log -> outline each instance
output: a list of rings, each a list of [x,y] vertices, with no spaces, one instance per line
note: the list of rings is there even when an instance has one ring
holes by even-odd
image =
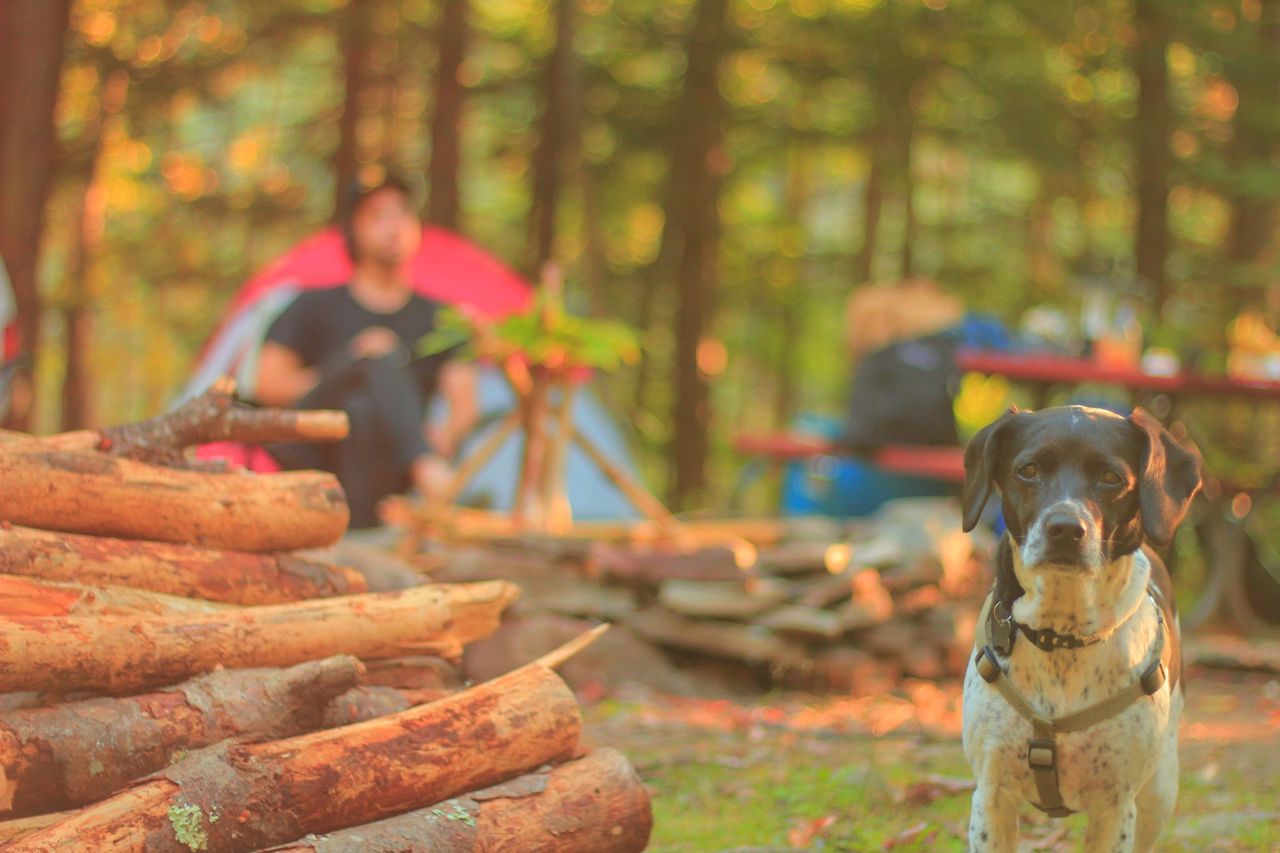
[[[442,690],[460,687],[464,681],[458,667],[438,657],[424,656],[411,656],[365,661],[365,672],[361,683],[368,686],[383,686],[406,690],[431,689]]]
[[[165,414],[139,422],[103,429],[98,434],[95,446],[99,450],[126,457],[161,463],[181,461],[183,449],[195,445],[221,441],[230,441],[257,444],[292,441],[311,442],[334,442],[346,438],[350,429],[346,412],[321,410],[303,411],[252,407],[239,404],[235,396],[235,381],[223,376],[202,395]]]
[[[0,822],[0,845],[29,835],[36,831],[58,822],[72,815],[74,811],[67,811],[44,814]]]
[[[469,850],[483,853],[519,850],[523,853],[628,853],[645,850],[652,826],[652,813],[646,789],[625,757],[613,749],[600,749],[576,760],[399,816],[322,836],[309,836],[293,843],[270,849],[292,853],[358,853],[369,850],[415,851]]]
[[[660,585],[658,599],[662,606],[681,615],[702,618],[715,618],[747,620],[776,606],[787,599],[787,591],[785,586],[771,579],[754,579],[749,585],[740,579],[725,581],[667,580]]]
[[[550,656],[483,685],[394,715],[354,725],[268,743],[248,745],[227,743],[194,753],[153,777],[11,844],[9,851],[34,851],[119,849],[187,853],[193,849],[241,851],[287,842],[310,833],[324,833],[437,803],[527,772],[574,753],[582,724],[574,696],[547,664]]]
[[[204,614],[228,612],[235,608],[229,605],[120,587],[100,586],[44,581],[12,575],[0,575],[0,618],[89,616],[102,615],[120,616],[148,614],[155,615]]]
[[[663,581],[672,579],[742,581],[747,577],[752,567],[751,561],[744,562],[743,554],[727,547],[707,548],[692,552],[666,551],[639,551],[598,542],[591,552],[588,564],[588,572],[596,577],[639,586],[657,586]]]
[[[605,621],[619,621],[637,609],[633,592],[624,588],[606,586],[591,580],[585,580],[569,575],[562,570],[559,578],[542,578],[520,577],[518,582],[522,592],[518,608],[519,612],[547,612],[570,616],[583,617]],[[736,585],[741,592],[741,582]]]
[[[230,737],[260,739],[288,737],[321,727],[327,703],[355,686],[361,667],[354,657],[339,656],[284,669],[220,670],[159,692],[126,698],[100,698],[45,708],[0,714],[0,811],[31,814],[92,802],[119,790],[130,781],[167,766],[179,751],[206,746]]]
[[[414,706],[438,700],[458,691],[450,688],[429,688],[406,690],[382,686],[357,686],[331,700],[325,708],[321,728],[337,728],[401,712]]]
[[[276,551],[327,545],[340,538],[348,523],[348,508],[342,491],[334,475],[318,472],[292,472],[264,475],[242,473],[206,474],[160,467],[91,451],[44,450],[33,442],[12,442],[0,446],[0,521],[57,531],[181,543],[253,551]]]
[[[9,525],[0,528],[0,572],[36,577],[47,580],[124,586],[174,595],[242,605],[271,604],[366,591],[365,577],[353,569],[326,564],[283,553],[263,554],[124,539],[49,532]]]
[[[812,640],[829,641],[837,639],[846,632],[845,621],[840,613],[833,611],[805,605],[783,605],[759,617],[755,622],[764,627],[782,634],[793,635]]]
[[[172,683],[218,666],[287,666],[340,653],[373,658],[419,653],[459,656],[463,644],[489,635],[497,628],[502,610],[517,596],[517,588],[502,581],[465,585],[425,586],[399,592],[368,594],[252,608],[236,608],[214,614],[40,617],[0,620],[0,690],[97,689],[117,694]]]
[[[808,650],[802,645],[778,636],[765,628],[732,623],[689,619],[661,609],[650,609],[636,613],[625,621],[626,625],[642,636],[662,646],[708,654],[718,657],[755,663],[789,665],[801,663],[808,657]]]

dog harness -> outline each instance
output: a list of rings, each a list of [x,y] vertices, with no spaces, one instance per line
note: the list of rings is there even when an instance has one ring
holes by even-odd
[[[1108,698],[1073,713],[1054,718],[1042,716],[1016,688],[1001,665],[990,642],[990,635],[1006,632],[1012,638],[1015,625],[1010,615],[997,620],[1000,626],[989,625],[993,617],[994,590],[986,599],[976,627],[976,669],[985,682],[994,686],[1008,704],[1032,725],[1033,735],[1028,744],[1027,757],[1040,801],[1032,804],[1052,817],[1065,817],[1075,813],[1065,806],[1059,786],[1056,741],[1057,734],[1079,731],[1101,723],[1117,715],[1141,699],[1157,692],[1165,684],[1167,671],[1164,659],[1167,628],[1161,608],[1155,605],[1158,623],[1153,648],[1130,684]],[[1078,647],[1092,643],[1083,643],[1075,646],[1057,645],[1049,648]],[[1012,640],[1002,650],[1008,654]],[[1155,604],[1155,597],[1149,593],[1149,599]]]

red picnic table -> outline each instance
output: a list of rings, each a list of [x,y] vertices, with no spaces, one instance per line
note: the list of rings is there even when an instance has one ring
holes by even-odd
[[[1102,384],[1125,388],[1136,394],[1166,394],[1171,399],[1166,418],[1172,411],[1172,402],[1182,396],[1214,396],[1280,402],[1280,382],[1187,372],[1170,375],[1153,375],[1136,368],[1105,366],[1084,358],[1042,353],[1014,354],[972,350],[958,351],[955,364],[961,371],[1003,376],[1035,387],[1037,408],[1045,405],[1050,387]],[[1190,628],[1216,617],[1254,632],[1272,632],[1280,628],[1257,615],[1246,587],[1247,533],[1244,522],[1253,506],[1252,498],[1257,492],[1274,491],[1276,487],[1249,488],[1216,479],[1206,491],[1209,509],[1204,518],[1204,527],[1196,529],[1208,558],[1208,587],[1186,621]],[[1243,501],[1237,500],[1242,494],[1250,499]]]
[[[1085,358],[1046,353],[1017,354],[963,349],[956,354],[956,366],[963,371],[998,375],[1043,387],[1061,385],[1106,384],[1137,391],[1178,395],[1222,396],[1280,401],[1280,382],[1265,380],[1248,380],[1188,371],[1172,375],[1149,374],[1139,369],[1106,366]]]
[[[897,473],[957,483],[964,482],[963,449],[956,447],[912,445],[887,445],[867,455],[867,460],[878,467]],[[744,435],[735,438],[734,449],[745,455],[765,457],[778,462],[789,461],[827,455],[851,455],[851,451],[827,440],[801,435],[782,434],[778,435]]]

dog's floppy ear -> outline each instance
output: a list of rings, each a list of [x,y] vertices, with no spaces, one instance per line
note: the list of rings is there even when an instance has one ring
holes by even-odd
[[[993,489],[996,465],[999,455],[1001,438],[1009,423],[1018,413],[1016,408],[1011,408],[1007,413],[978,432],[967,446],[964,456],[965,475],[962,500],[963,516],[963,530],[968,533],[976,526]]]
[[[1167,429],[1141,409],[1135,409],[1129,419],[1138,432],[1143,447],[1139,473],[1139,501],[1144,531],[1150,542],[1162,547],[1170,542],[1177,527],[1186,513],[1202,482],[1197,458],[1174,439]]]

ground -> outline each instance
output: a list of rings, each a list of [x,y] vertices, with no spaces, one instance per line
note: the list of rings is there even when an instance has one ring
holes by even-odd
[[[959,684],[905,683],[898,695],[861,699],[774,695],[755,701],[674,699],[632,688],[587,707],[587,741],[623,749],[652,790],[655,822],[652,852],[786,849],[943,851],[964,849],[963,829],[968,813],[969,775],[959,741]],[[1182,792],[1177,816],[1158,847],[1163,851],[1280,851],[1280,679],[1193,670],[1182,736]],[[1027,807],[1023,816],[1024,850],[1076,850],[1083,818],[1054,822]]]

